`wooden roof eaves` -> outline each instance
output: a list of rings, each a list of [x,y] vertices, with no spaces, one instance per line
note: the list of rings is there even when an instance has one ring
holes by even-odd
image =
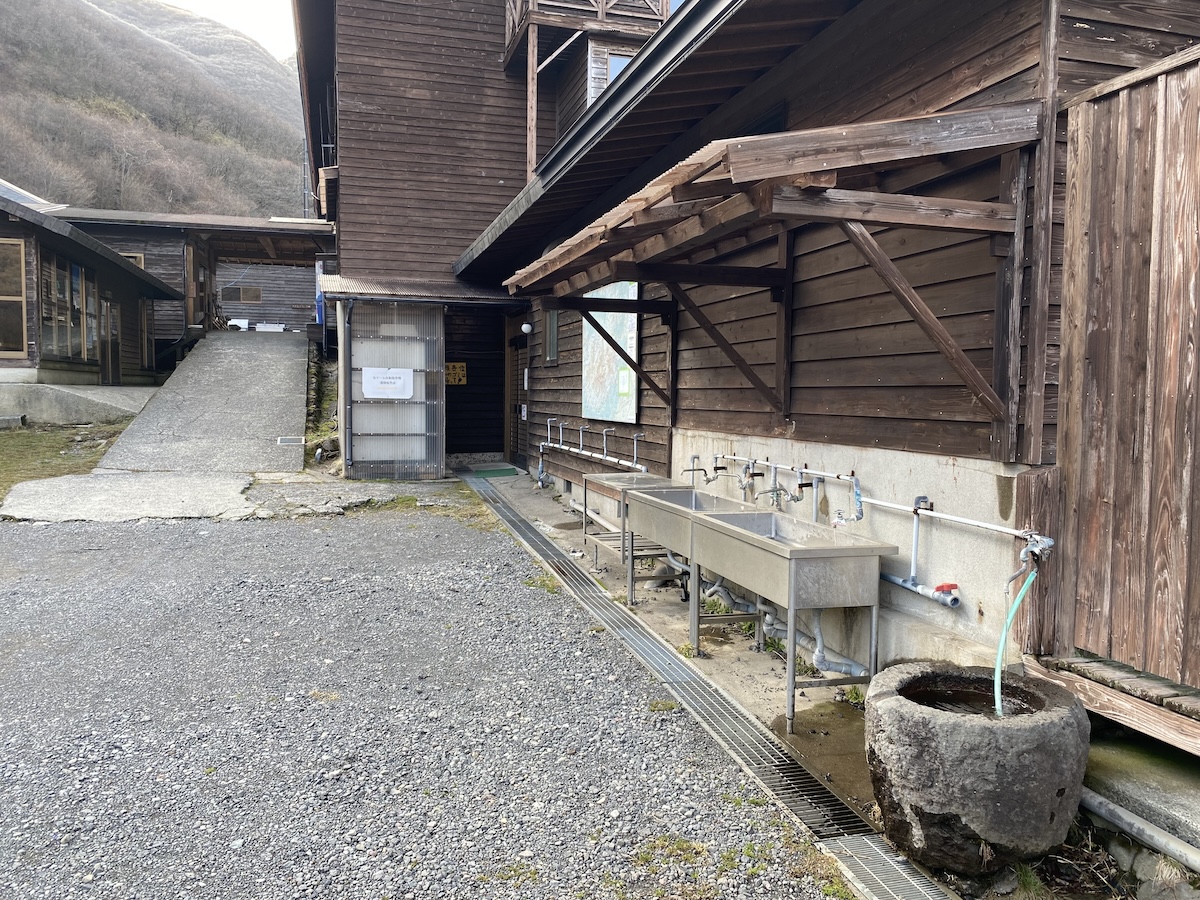
[[[714,242],[766,217],[822,219],[819,209],[802,210],[799,195],[793,207],[775,205],[787,197],[776,197],[779,180],[825,176],[838,162],[861,166],[1034,142],[1040,136],[1040,102],[1001,105],[970,110],[713,142],[634,194],[604,216],[505,281],[511,292],[552,286],[556,296],[587,289],[587,272],[612,280],[610,272],[596,268],[606,254],[636,262],[653,262],[678,257],[708,242]],[[912,198],[894,202],[906,216],[891,224],[1011,231],[1013,211],[1002,204],[972,204],[938,199]],[[717,192],[747,188],[683,220],[663,220],[661,232],[632,245],[614,240],[621,226],[633,224],[635,214],[668,200],[688,199],[686,188],[709,180]],[[858,219],[887,215],[864,207],[885,205],[879,196],[847,194],[826,205],[827,221],[854,219],[853,209],[866,210]]]

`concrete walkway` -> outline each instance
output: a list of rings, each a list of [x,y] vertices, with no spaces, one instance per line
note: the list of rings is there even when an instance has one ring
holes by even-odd
[[[143,518],[244,518],[257,514],[258,507],[244,495],[258,473],[271,473],[274,481],[303,470],[307,377],[307,342],[302,335],[286,333],[214,332],[196,346],[102,459],[94,474],[26,482],[12,488],[0,509],[0,517],[38,521],[119,521]]]

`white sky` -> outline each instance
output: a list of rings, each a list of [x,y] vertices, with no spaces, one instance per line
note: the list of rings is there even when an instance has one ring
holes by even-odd
[[[291,55],[296,49],[291,4],[291,0],[164,0],[170,5],[216,21],[250,36],[278,59],[283,59]]]

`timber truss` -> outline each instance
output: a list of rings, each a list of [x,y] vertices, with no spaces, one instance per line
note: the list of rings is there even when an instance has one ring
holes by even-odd
[[[709,144],[504,282],[513,294],[541,295],[544,309],[577,309],[595,326],[591,311],[621,311],[658,315],[671,322],[679,309],[685,310],[773,409],[786,416],[789,404],[787,366],[790,345],[793,230],[807,222],[835,223],[1002,429],[1016,431],[1016,391],[1005,388],[1002,400],[872,235],[872,227],[900,226],[989,233],[1008,239],[1016,308],[1007,312],[1009,320],[1019,320],[1020,274],[1026,212],[1027,148],[1041,136],[1041,103],[1026,102],[900,119],[722,140]],[[769,289],[779,308],[777,384],[767,385],[690,297],[688,287],[726,285]],[[902,193],[946,173],[1004,155],[1012,162],[1008,194],[995,203]],[[620,281],[663,284],[671,299],[630,301],[585,297],[601,286]],[[780,243],[774,267],[729,266],[715,261],[771,239]],[[637,376],[670,407],[669,394],[636,365]],[[615,350],[631,363],[624,351],[611,341]]]

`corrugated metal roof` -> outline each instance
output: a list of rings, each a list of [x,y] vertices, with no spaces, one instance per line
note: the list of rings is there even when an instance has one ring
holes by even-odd
[[[51,205],[49,202],[7,181],[0,179],[0,196],[18,203],[36,208]]]
[[[254,232],[279,235],[333,235],[333,224],[320,220],[300,220],[288,218],[265,218],[191,214],[182,214],[116,210],[102,210],[72,207],[54,211],[55,215],[67,221],[121,225],[156,226],[201,229],[212,231],[231,231]]]
[[[520,306],[525,301],[511,297],[505,290],[482,287],[458,281],[446,282],[422,282],[337,275],[320,275],[318,279],[319,288],[328,299],[382,299],[399,301],[497,303],[508,306]]]

